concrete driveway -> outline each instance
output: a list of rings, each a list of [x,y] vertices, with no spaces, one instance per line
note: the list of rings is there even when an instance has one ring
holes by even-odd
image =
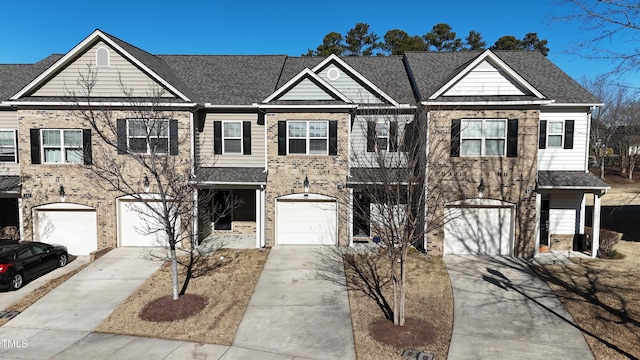
[[[594,359],[582,334],[575,326],[571,317],[552,291],[529,267],[523,260],[501,257],[461,256],[444,256],[453,288],[454,308],[454,328],[448,358],[452,360],[471,359],[539,359],[544,360],[563,359]]]
[[[340,250],[334,247],[281,246],[272,248],[248,307],[243,318],[229,354],[229,358],[263,358],[267,353],[271,353],[274,359],[304,358],[311,359],[355,359],[355,351],[344,268]],[[265,352],[260,356],[252,357],[253,351]]]
[[[24,284],[22,288],[16,291],[0,290],[0,310],[5,310],[12,304],[26,296],[33,291],[44,285],[50,281],[74,270],[89,262],[89,255],[84,256],[71,256],[68,264],[64,267],[56,269]]]
[[[149,250],[140,248],[118,248],[111,251],[50,292],[22,313],[0,328],[0,339],[8,343],[0,347],[0,358],[27,358],[48,359],[87,335],[152,274],[159,268],[161,262],[149,260]]]

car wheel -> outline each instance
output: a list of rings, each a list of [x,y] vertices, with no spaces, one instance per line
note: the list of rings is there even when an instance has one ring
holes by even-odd
[[[59,266],[57,267],[62,267],[66,266],[67,262],[68,262],[68,258],[66,254],[63,254],[59,256],[57,265]]]
[[[21,288],[24,280],[22,274],[18,273],[13,275],[10,286],[11,290],[17,290]]]

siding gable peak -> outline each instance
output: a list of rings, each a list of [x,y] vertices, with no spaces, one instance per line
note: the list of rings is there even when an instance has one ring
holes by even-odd
[[[331,54],[325,59],[313,68],[312,71],[324,79],[350,98],[354,103],[374,103],[378,104],[385,103],[399,106],[398,102],[353,68],[335,54]]]
[[[547,98],[497,56],[489,49],[482,53],[464,67],[428,98],[433,100],[441,96],[488,96],[511,95],[525,95],[534,96],[540,99]]]
[[[67,70],[72,78],[63,78],[57,79],[62,82],[64,88],[74,87],[80,70],[85,70],[89,59],[94,66],[105,59],[98,60],[95,53],[90,50],[101,48],[100,56],[104,57],[106,52],[110,56],[110,60],[120,59],[125,67],[135,73],[140,79],[144,78],[145,89],[138,89],[138,92],[143,91],[146,97],[151,96],[147,90],[151,84],[155,84],[167,91],[162,98],[176,97],[184,101],[192,101],[186,95],[171,84],[161,74],[163,65],[158,63],[158,59],[152,55],[105,33],[97,29],[23,88],[9,99],[15,100],[32,95],[60,76]],[[70,94],[62,93],[53,96],[67,96]],[[112,81],[118,83],[118,73]],[[99,76],[101,68],[96,67],[96,72]],[[72,70],[74,64],[80,68]],[[83,64],[78,63],[85,56]],[[110,67],[114,71],[119,72],[115,67]],[[107,97],[116,97],[111,94]],[[109,65],[103,68],[108,69]],[[111,61],[107,64],[112,65]]]
[[[339,101],[347,103],[352,103],[352,101],[326,81],[309,69],[307,67],[264,100],[263,103],[268,103],[274,101],[281,100],[286,101],[290,100],[297,101]]]

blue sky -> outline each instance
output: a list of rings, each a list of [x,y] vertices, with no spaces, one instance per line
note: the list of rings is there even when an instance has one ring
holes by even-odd
[[[548,58],[579,82],[584,76],[591,77],[610,71],[614,65],[584,59],[566,52],[583,34],[576,24],[563,24],[551,21],[552,15],[559,15],[566,11],[551,0],[527,1],[500,0],[474,1],[459,0],[439,1],[412,0],[398,1],[343,1],[326,0],[321,2],[232,0],[216,1],[193,0],[175,1],[158,0],[154,1],[116,0],[90,2],[73,0],[50,1],[33,0],[28,2],[16,1],[2,1],[3,20],[0,24],[0,63],[33,63],[53,53],[65,53],[98,28],[151,53],[158,54],[285,54],[297,56],[317,46],[328,32],[334,31],[344,34],[358,22],[368,23],[373,31],[381,37],[390,29],[402,29],[412,35],[424,35],[437,23],[448,23],[461,39],[471,30],[479,31],[489,46],[502,35],[512,35],[522,39],[527,32],[537,32],[539,37],[549,41],[550,52]],[[638,74],[628,74],[622,79],[631,85],[640,81]]]

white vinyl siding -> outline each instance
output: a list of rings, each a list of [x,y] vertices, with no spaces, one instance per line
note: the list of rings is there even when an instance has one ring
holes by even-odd
[[[585,171],[587,166],[588,126],[588,116],[585,108],[584,112],[559,112],[542,111],[539,119],[547,121],[547,147],[544,149],[538,149],[538,170],[559,171]],[[549,146],[548,139],[551,127],[549,124],[558,121],[563,122],[567,120],[574,120],[573,149],[565,149],[562,145],[557,147]],[[564,133],[562,141],[564,142]]]
[[[96,52],[99,48],[108,47],[105,43],[99,42],[82,54],[73,62],[56,75],[33,94],[35,96],[69,96],[72,91],[82,96],[86,90],[82,86],[77,84],[79,74],[87,75],[89,64],[93,72],[97,72],[97,79],[92,91],[93,97],[120,97],[125,96],[119,78],[126,88],[132,91],[131,96],[148,98],[154,87],[159,85],[142,71],[116,52],[109,48],[109,66],[96,67]],[[162,97],[174,97],[168,93],[163,93]]]
[[[549,223],[549,234],[571,234],[582,233],[582,229],[583,223],[581,210],[582,206],[583,195],[582,193],[575,194],[552,194],[550,198]]]
[[[198,146],[196,155],[198,164],[205,167],[265,167],[265,126],[257,124],[257,114],[207,114],[203,131],[196,131],[197,141]],[[214,121],[251,121],[251,155],[235,154],[214,155]]]
[[[329,100],[335,100],[334,96],[328,93],[317,85],[308,79],[304,79],[299,83],[280,97],[279,96],[278,100],[314,100],[318,101]]]
[[[383,102],[371,92],[350,76],[350,74],[346,73],[341,69],[333,65],[330,65],[318,73],[319,77],[326,81],[337,90],[355,103],[379,104]]]
[[[0,129],[5,130],[11,130],[15,133],[18,124],[16,111],[0,111]],[[1,162],[0,164],[1,172],[5,175],[20,175],[19,163],[15,162]],[[16,144],[16,151],[20,151],[18,144]]]
[[[526,93],[520,87],[510,80],[508,76],[499,70],[487,61],[483,61],[462,78],[444,93],[443,96],[469,96],[500,95],[525,95]]]
[[[397,136],[398,144],[398,152],[387,152],[385,156],[389,160],[389,164],[399,164],[399,157],[403,157],[402,148],[402,144],[405,134],[405,126],[413,120],[414,115],[392,115],[388,116],[382,115],[357,115],[353,124],[351,131],[351,152],[350,167],[378,167],[375,157],[375,152],[367,152],[368,122],[371,121],[376,123],[379,121],[398,121],[398,127]]]

